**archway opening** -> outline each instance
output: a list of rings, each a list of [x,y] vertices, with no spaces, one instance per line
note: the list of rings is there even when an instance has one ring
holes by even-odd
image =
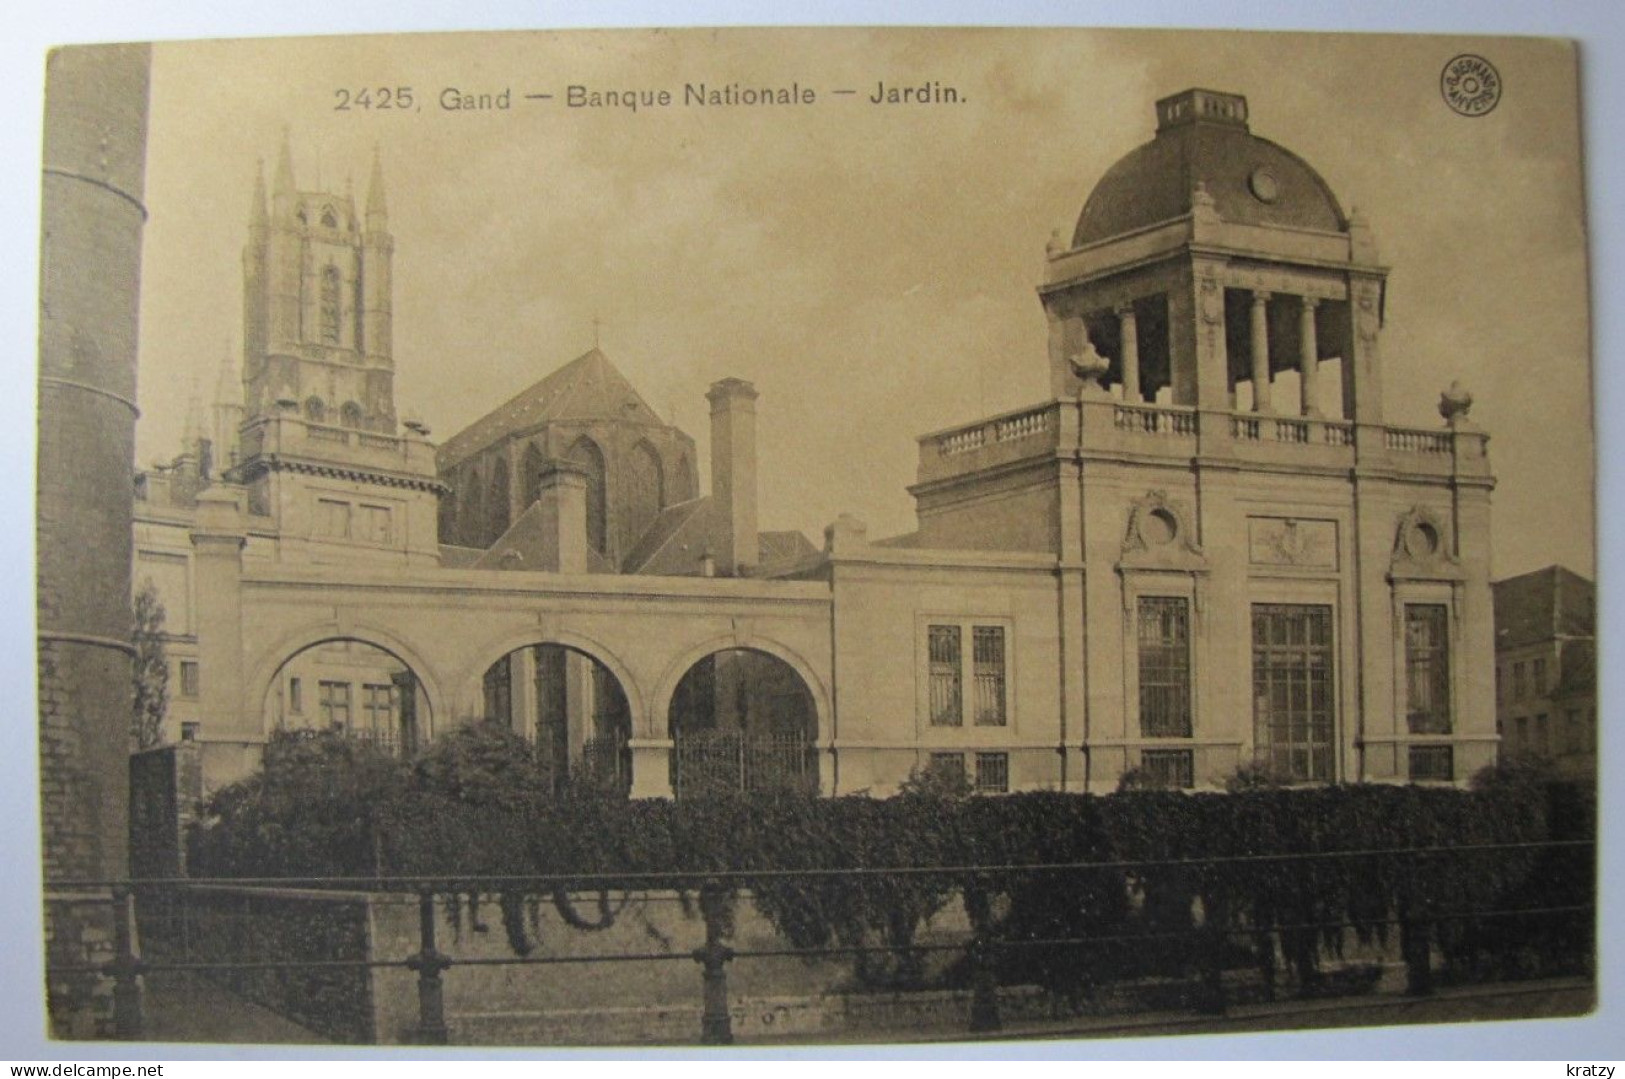
[[[533,742],[540,768],[556,795],[568,786],[585,787],[626,795],[631,787],[631,709],[620,681],[601,661],[581,650],[557,644],[536,644],[515,649],[492,664],[483,675],[483,716],[507,726]]]
[[[360,639],[337,637],[308,645],[283,662],[272,679],[263,702],[263,728],[267,730],[330,730],[373,745],[393,755],[410,756],[428,742],[433,735],[433,716],[426,691],[417,675],[405,661],[382,647]]]
[[[695,663],[678,683],[667,714],[674,746],[671,758],[671,785],[676,797],[691,797],[723,791],[817,791],[819,783],[816,747],[817,718],[812,693],[797,672],[782,659],[753,649],[727,649],[710,654]]]

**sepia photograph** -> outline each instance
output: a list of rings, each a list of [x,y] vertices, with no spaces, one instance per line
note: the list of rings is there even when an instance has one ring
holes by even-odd
[[[802,1047],[1132,1038],[1585,1017],[1598,1005],[1597,457],[1579,51],[1559,38],[1032,28],[732,28],[388,34],[66,45],[44,60],[34,533],[44,1037],[63,1042],[470,1047]]]

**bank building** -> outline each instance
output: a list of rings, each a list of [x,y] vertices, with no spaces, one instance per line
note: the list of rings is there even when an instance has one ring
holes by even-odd
[[[299,189],[288,149],[252,197],[244,256],[244,348],[207,409],[196,401],[181,455],[137,477],[134,583],[153,581],[167,606],[173,694],[168,737],[197,743],[210,787],[247,775],[277,727],[335,727],[405,753],[459,723],[491,717],[532,738],[555,781],[599,783],[635,796],[689,796],[714,787],[888,793],[922,767],[960,769],[978,791],[1114,790],[1126,775],[1173,788],[1219,788],[1246,765],[1291,783],[1462,781],[1496,757],[1487,436],[1469,423],[1471,396],[1454,384],[1441,395],[1437,428],[1386,424],[1382,389],[1385,268],[1368,227],[1299,156],[1251,132],[1245,97],[1195,88],[1156,102],[1154,135],[1100,177],[1070,234],[1049,241],[1034,316],[1048,320],[1049,399],[919,437],[915,532],[883,538],[843,515],[817,543],[757,521],[757,486],[795,478],[758,475],[756,448],[788,411],[736,378],[709,387],[710,460],[698,461],[693,438],[658,415],[599,349],[590,350],[440,443],[395,411],[390,230],[383,171],[376,162],[364,197]]]

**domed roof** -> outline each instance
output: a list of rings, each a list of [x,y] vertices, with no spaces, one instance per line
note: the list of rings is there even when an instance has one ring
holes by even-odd
[[[1335,231],[1347,230],[1347,220],[1329,186],[1307,162],[1277,144],[1249,133],[1246,100],[1242,96],[1192,89],[1157,102],[1158,128],[1155,138],[1126,155],[1108,170],[1088,198],[1075,229],[1072,247],[1078,247],[1189,214],[1198,183],[1207,191],[1220,218],[1226,222]]]

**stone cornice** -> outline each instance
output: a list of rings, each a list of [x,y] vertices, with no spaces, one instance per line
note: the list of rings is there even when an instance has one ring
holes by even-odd
[[[247,482],[266,472],[288,472],[390,487],[424,491],[438,495],[447,495],[451,491],[447,485],[431,477],[405,475],[330,463],[322,463],[291,459],[274,454],[258,457],[239,466],[234,470],[241,482]]]

